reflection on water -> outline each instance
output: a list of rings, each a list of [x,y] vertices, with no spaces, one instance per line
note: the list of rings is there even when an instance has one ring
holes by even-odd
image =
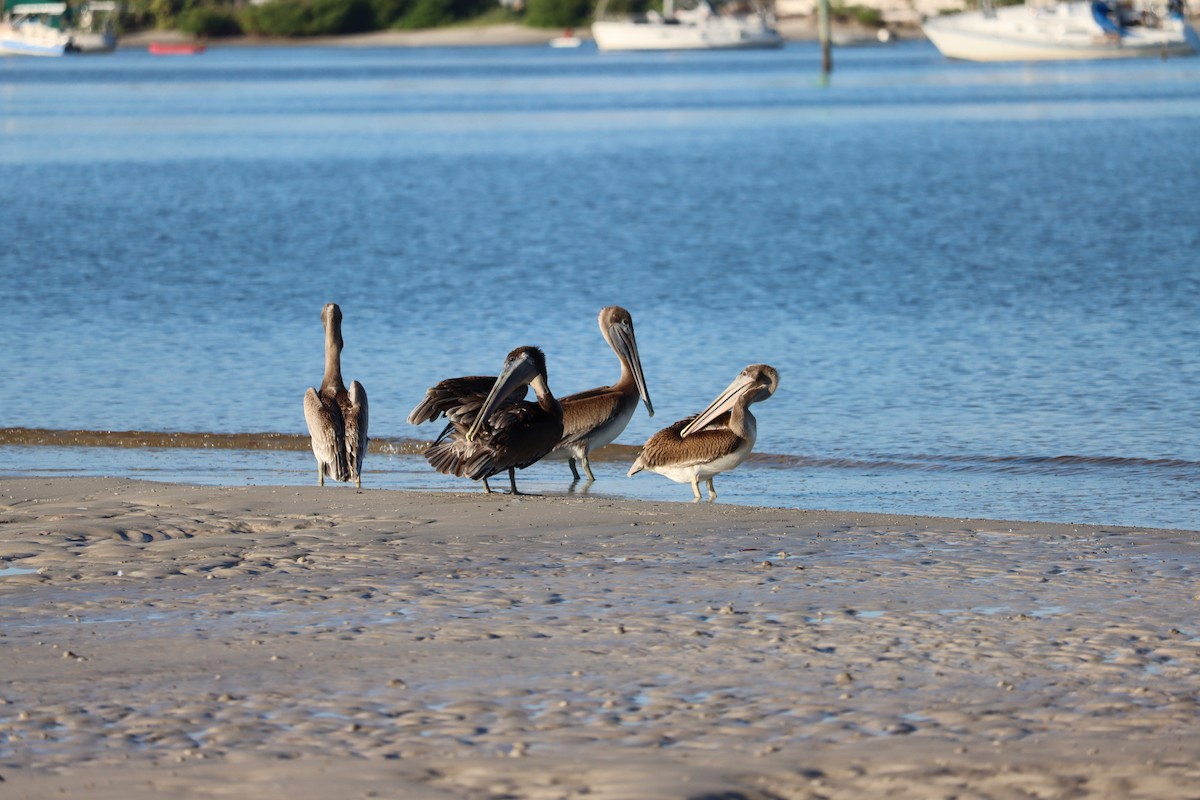
[[[781,371],[780,392],[757,408],[760,457],[717,480],[722,500],[771,505],[1199,527],[1200,336],[1193,307],[1200,285],[1200,173],[1189,144],[1200,112],[1200,59],[1030,66],[950,64],[923,42],[841,52],[831,84],[819,87],[817,47],[794,44],[776,53],[604,55],[546,48],[457,49],[213,48],[202,59],[166,60],[127,50],[102,59],[5,59],[0,72],[0,172],[8,231],[0,262],[9,331],[20,345],[8,351],[2,374],[29,399],[3,406],[0,429],[40,429],[0,439],[7,472],[126,474],[208,482],[309,482],[300,398],[321,376],[320,307],[336,300],[346,312],[344,370],[371,393],[373,447],[366,469],[377,485],[461,489],[408,454],[437,430],[409,428],[403,419],[430,383],[452,375],[495,374],[505,353],[521,343],[544,346],[556,394],[612,383],[618,369],[594,325],[598,308],[617,302],[631,309],[658,418],[637,412],[593,491],[686,500],[689,491],[657,476],[623,477],[633,447],[659,428],[704,407],[746,363],[769,362]],[[564,492],[565,464],[530,469],[539,491]]]
[[[20,567],[12,566],[7,563],[0,562],[0,580],[6,577],[21,575],[34,574],[38,572],[40,568],[34,567]]]

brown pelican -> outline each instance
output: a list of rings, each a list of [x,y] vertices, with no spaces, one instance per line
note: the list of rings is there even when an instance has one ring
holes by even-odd
[[[549,389],[544,354],[536,347],[520,347],[508,354],[501,374],[494,379],[479,377],[448,379],[427,390],[426,396],[408,416],[409,422],[415,424],[445,415],[450,422],[425,452],[426,459],[438,472],[482,481],[487,492],[492,492],[486,479],[507,469],[513,494],[520,494],[515,484],[515,470],[527,467],[551,452],[563,435],[563,409]],[[525,387],[533,387],[537,402],[524,401]]]
[[[701,499],[699,480],[706,479],[710,502],[717,497],[713,484],[713,475],[733,469],[748,457],[756,440],[756,421],[749,409],[749,405],[772,396],[778,385],[778,372],[772,367],[761,363],[747,366],[728,387],[700,414],[679,421],[653,435],[645,444],[628,473],[630,477],[646,468],[679,483],[691,483],[695,502]]]
[[[365,390],[358,381],[352,382],[348,392],[343,382],[340,363],[340,353],[343,347],[341,331],[342,314],[337,303],[328,303],[323,308],[322,319],[325,330],[325,370],[319,391],[310,387],[304,396],[304,412],[311,438],[312,449],[318,463],[319,485],[323,486],[326,475],[338,481],[354,480],[356,487],[361,489],[361,466],[368,444],[368,400]]]
[[[589,481],[595,481],[589,462],[590,452],[611,443],[624,429],[633,415],[640,397],[652,418],[654,412],[646,385],[636,343],[632,319],[628,311],[618,306],[610,306],[601,310],[598,319],[600,329],[606,341],[616,354],[621,364],[621,375],[613,385],[570,395],[562,399],[564,435],[556,450],[569,454],[569,465],[575,481],[580,479],[575,460],[581,462]]]

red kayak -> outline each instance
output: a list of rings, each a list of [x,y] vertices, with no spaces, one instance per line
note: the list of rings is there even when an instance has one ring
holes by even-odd
[[[172,43],[162,42],[151,42],[148,47],[149,53],[157,55],[196,55],[204,52],[207,45],[196,43],[176,42]]]

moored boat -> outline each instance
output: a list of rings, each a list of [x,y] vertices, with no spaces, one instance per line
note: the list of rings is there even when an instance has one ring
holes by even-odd
[[[574,32],[573,28],[566,28],[560,36],[556,37],[549,42],[550,47],[555,48],[564,49],[577,48],[581,46],[582,41]]]
[[[197,55],[205,52],[207,46],[202,43],[194,42],[151,42],[148,46],[148,52],[155,55]]]
[[[925,34],[944,56],[955,59],[986,62],[1017,61],[1078,60],[1194,55],[1198,51],[1196,35],[1183,16],[1181,5],[1175,0],[1169,6],[1132,8],[1112,5],[1104,0],[1071,0],[1067,2],[1029,3],[1015,6],[993,7],[987,2],[981,10],[929,18],[921,25]]]
[[[764,11],[749,15],[719,13],[705,0],[690,9],[675,9],[673,0],[665,0],[662,13],[651,11],[643,15],[617,20],[602,20],[605,5],[602,1],[595,13],[597,21],[592,24],[592,35],[601,51],[655,50],[769,49],[782,47],[784,40],[774,28],[772,18]]]
[[[67,48],[69,52],[86,53],[107,53],[115,50],[119,39],[116,29],[117,17],[120,10],[118,3],[111,0],[91,0],[78,7],[70,17],[68,27],[70,42]]]
[[[66,3],[26,2],[19,0],[5,0],[3,16],[0,20],[0,55],[62,56],[70,45],[70,36],[65,29],[64,16],[67,10]]]

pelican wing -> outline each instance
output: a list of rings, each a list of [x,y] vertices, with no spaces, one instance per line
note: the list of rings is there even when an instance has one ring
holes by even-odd
[[[364,387],[357,381],[353,381],[350,386],[344,412],[345,426],[346,460],[352,477],[360,475],[362,463],[368,447],[368,399]]]
[[[656,433],[645,443],[637,461],[643,469],[664,466],[684,467],[708,463],[735,450],[742,440],[728,428],[728,413],[724,418],[720,418],[704,428],[692,433],[685,438],[682,434],[683,429],[697,417],[693,416],[683,419]]]
[[[414,425],[432,421],[444,415],[452,423],[464,422],[469,426],[474,420],[496,380],[496,377],[476,376],[445,379],[428,389],[424,398],[409,414],[408,422]],[[514,393],[508,401],[523,400],[528,390],[519,393]]]
[[[542,459],[556,447],[562,435],[562,426],[547,415],[541,407],[534,403],[524,401],[503,406],[488,418],[489,436],[489,445],[494,454],[493,460],[498,472],[512,467],[523,469]]]
[[[438,472],[476,480],[490,477],[511,468],[523,469],[539,460],[552,450],[560,438],[561,428],[546,422],[545,414],[536,403],[523,401],[504,405],[492,413],[472,441],[466,438],[466,424],[448,423],[439,436],[425,452],[426,459]]]
[[[345,442],[343,430],[344,424],[342,413],[335,402],[327,402],[311,387],[305,392],[304,403],[304,413],[311,439],[311,444],[314,455],[328,475],[339,481],[344,481],[348,479],[346,467]]]
[[[482,473],[479,477],[489,477],[499,471],[492,469],[491,452],[487,442],[481,438],[470,442],[466,439],[464,427],[449,423],[443,429],[439,436],[425,451],[426,460],[440,473],[461,477]]]
[[[620,414],[623,396],[620,391],[605,387],[574,394],[560,400],[563,411],[563,437],[557,445],[561,448],[571,445],[607,424]]]

